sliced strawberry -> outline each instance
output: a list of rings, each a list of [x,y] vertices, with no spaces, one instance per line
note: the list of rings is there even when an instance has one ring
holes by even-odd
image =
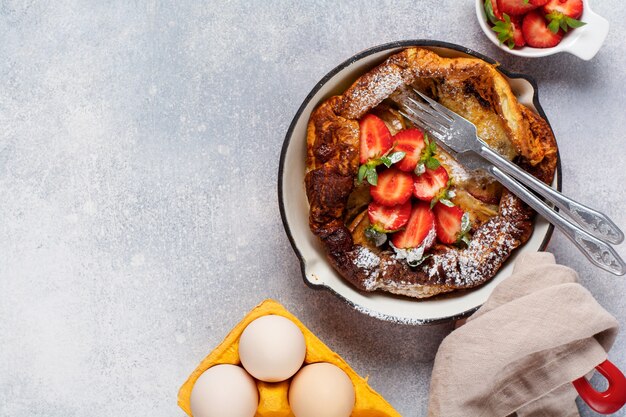
[[[429,248],[434,242],[435,217],[432,211],[429,207],[428,203],[422,202],[417,202],[412,209],[411,214],[405,229],[392,235],[391,241],[395,247],[403,249],[414,248],[424,245],[425,250]]]
[[[413,195],[421,200],[430,201],[437,195],[442,188],[446,187],[449,179],[447,171],[443,166],[439,166],[436,170],[427,169],[424,173],[416,177],[413,186]]]
[[[395,166],[403,171],[412,172],[417,165],[420,159],[422,151],[425,145],[423,132],[415,127],[411,129],[403,130],[397,133],[392,139],[395,145],[394,147],[394,151],[400,151],[405,152],[405,157],[399,162]]]
[[[542,6],[549,2],[551,0],[529,0],[530,4],[531,4],[538,7]]]
[[[450,207],[438,202],[433,209],[435,216],[437,237],[440,242],[444,244],[453,244],[457,242],[460,236],[462,227],[462,219],[464,214],[463,210],[456,206]]]
[[[379,158],[391,148],[393,143],[390,131],[381,119],[372,114],[367,114],[359,121],[360,133],[360,163],[364,164],[369,160]]]
[[[551,13],[556,12],[569,17],[573,19],[578,19],[582,16],[583,10],[583,4],[582,0],[550,0],[543,7],[543,11],[547,14]]]
[[[513,42],[516,47],[521,47],[525,45],[526,41],[523,35],[522,28],[522,24],[521,17],[511,18],[511,23],[513,31]]]
[[[370,193],[373,199],[379,204],[390,207],[407,202],[410,198],[413,186],[413,176],[410,174],[392,167],[381,172],[378,176],[377,185],[370,187]]]
[[[486,15],[490,22],[494,24],[499,20],[503,20],[502,14],[498,8],[497,0],[485,0],[484,6]]]
[[[502,20],[503,18],[502,13],[499,9],[498,7],[497,0],[490,0],[491,3],[494,16],[499,20]]]
[[[530,3],[531,2],[526,3],[525,0],[497,0],[498,6],[500,13],[504,14],[520,16],[526,14],[526,13],[535,9],[538,7]]]
[[[585,25],[585,23],[578,20],[582,15],[583,11],[583,4],[582,0],[550,0],[543,8],[544,13],[546,13],[546,18],[549,22],[548,27],[554,34],[560,29],[566,32],[571,28],[576,28]]]
[[[371,202],[368,207],[368,213],[369,221],[377,231],[384,232],[395,231],[403,227],[408,222],[411,212],[411,202],[408,201],[403,204],[390,207],[381,205],[375,202]]]
[[[510,16],[506,14],[504,16],[504,20],[496,22],[492,29],[497,33],[497,37],[500,42],[506,44],[511,49],[524,46],[526,42],[522,33],[521,17],[517,16]]]
[[[536,11],[528,13],[523,19],[522,26],[523,35],[528,45],[537,48],[546,48],[553,47],[560,43],[563,37],[563,31],[559,29],[557,33],[553,33],[548,27],[548,23],[542,14]]]

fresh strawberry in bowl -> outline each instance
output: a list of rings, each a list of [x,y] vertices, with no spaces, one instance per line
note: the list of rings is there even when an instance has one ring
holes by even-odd
[[[511,54],[526,57],[542,57],[561,52],[568,52],[585,60],[589,60],[594,57],[607,37],[609,25],[608,21],[591,10],[588,0],[476,0],[476,13],[480,26],[489,39],[501,49]]]

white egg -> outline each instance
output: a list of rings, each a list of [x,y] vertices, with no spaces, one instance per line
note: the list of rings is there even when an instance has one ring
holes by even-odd
[[[303,333],[294,322],[284,317],[276,315],[266,315],[251,322],[244,330],[239,341],[239,354],[242,365],[254,378],[268,382],[277,382],[285,380],[294,375],[302,365],[306,354],[306,345]]]
[[[327,363],[314,363],[304,367],[294,376],[289,389],[289,402],[291,410],[295,417],[349,417],[354,407],[355,401],[355,391],[351,380],[345,372],[333,364]]]
[[[221,364],[210,368],[200,375],[193,387],[190,400],[191,409],[193,417],[254,417],[259,401],[259,393],[254,379],[241,367],[228,364]]]

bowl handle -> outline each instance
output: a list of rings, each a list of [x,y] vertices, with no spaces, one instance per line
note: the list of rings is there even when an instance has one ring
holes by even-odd
[[[609,24],[608,20],[592,11],[586,3],[585,18],[586,25],[575,30],[579,31],[578,38],[568,46],[564,50],[584,60],[590,60],[595,56],[604,42],[608,34],[609,28]]]
[[[623,373],[612,363],[607,359],[595,368],[607,379],[609,386],[604,392],[599,392],[594,389],[586,378],[582,377],[572,382],[579,395],[592,410],[602,414],[611,414],[617,412],[626,402],[626,379]]]

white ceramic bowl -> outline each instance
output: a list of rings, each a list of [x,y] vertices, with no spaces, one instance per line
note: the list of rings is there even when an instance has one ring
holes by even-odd
[[[589,60],[593,58],[599,50],[607,36],[609,28],[609,23],[606,19],[592,11],[587,0],[583,0],[583,16],[579,19],[587,23],[586,25],[569,31],[557,46],[550,48],[535,48],[527,46],[517,49],[510,49],[505,45],[500,43],[495,33],[490,26],[484,10],[484,0],[476,0],[476,13],[480,26],[487,37],[497,46],[504,51],[517,56],[534,58],[547,56],[561,52],[566,52],[574,55],[584,60]]]
[[[283,146],[280,159],[278,182],[279,205],[285,230],[300,261],[305,283],[313,288],[330,290],[361,312],[385,320],[409,324],[425,324],[443,322],[469,315],[485,302],[496,285],[510,275],[515,258],[522,252],[543,250],[547,246],[553,227],[542,218],[537,218],[533,234],[524,246],[517,249],[493,279],[481,286],[471,290],[454,292],[450,294],[419,300],[378,292],[368,293],[359,291],[340,276],[327,261],[324,248],[310,230],[308,221],[309,207],[304,184],[306,149],[306,129],[311,112],[324,100],[330,96],[343,93],[358,77],[383,61],[392,54],[410,46],[426,47],[444,56],[473,56],[494,63],[491,59],[461,46],[442,42],[425,40],[395,42],[375,47],[359,53],[336,67],[319,82],[308,95],[297,112],[288,130]],[[519,101],[546,117],[539,104],[534,80],[526,76],[512,73],[497,67],[508,79]],[[553,186],[560,190],[560,166]]]

